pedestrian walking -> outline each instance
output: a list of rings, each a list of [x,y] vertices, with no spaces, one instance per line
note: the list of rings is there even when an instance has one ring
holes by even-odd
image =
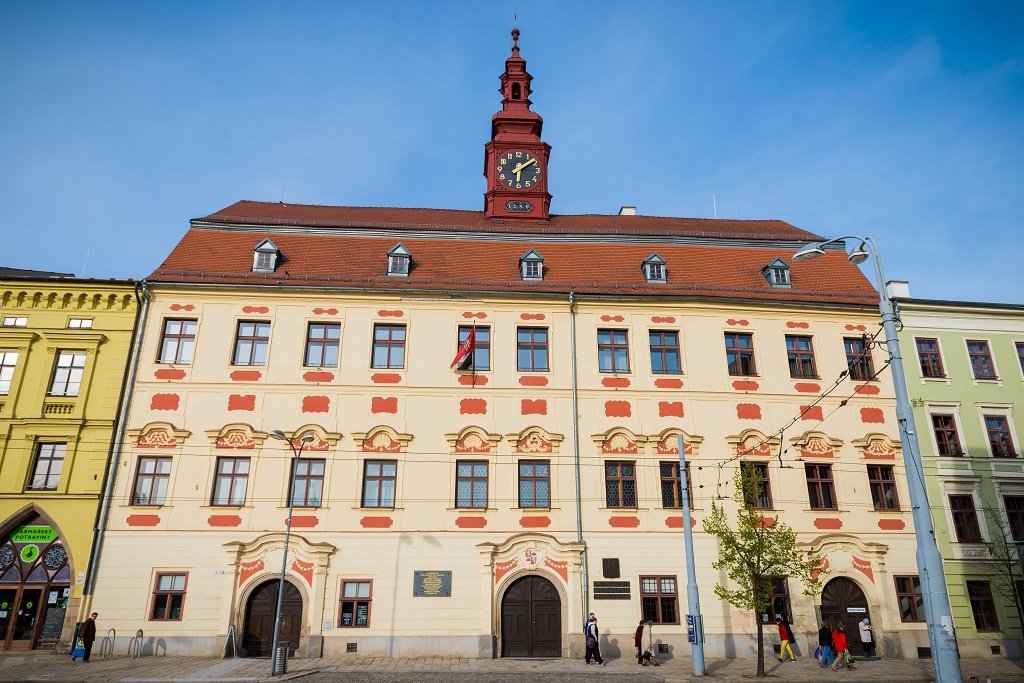
[[[836,653],[836,659],[831,668],[834,671],[838,671],[840,664],[844,664],[850,671],[855,669],[852,663],[852,657],[849,652],[847,637],[843,625],[839,623],[832,635],[833,643]]]
[[[796,661],[795,655],[790,644],[793,639],[793,635],[789,625],[785,622],[781,616],[776,616],[776,623],[779,630],[779,634],[781,642],[778,661],[783,662],[788,651],[789,661]]]
[[[820,656],[819,663],[821,668],[826,668],[831,662],[833,646],[832,629],[827,625],[823,624],[818,633],[818,643],[820,650]]]
[[[80,632],[80,638],[84,644],[84,652],[82,658],[82,662],[89,662],[93,645],[96,638],[96,621],[99,613],[93,612],[87,620],[82,625]]]
[[[863,648],[863,656],[866,658],[873,657],[875,649],[874,644],[873,629],[868,618],[864,618],[858,625]]]
[[[645,619],[640,619],[639,623],[634,635],[634,643],[636,650],[636,655],[637,663],[641,665],[643,664],[643,636],[645,623]]]
[[[653,638],[653,620],[648,619],[644,624],[643,629],[642,645],[643,649],[642,658],[642,664],[645,666],[658,666]]]
[[[592,658],[600,666],[604,665],[599,646],[599,633],[596,616],[592,612],[587,627],[585,642],[586,646],[585,657],[586,664],[590,664]]]

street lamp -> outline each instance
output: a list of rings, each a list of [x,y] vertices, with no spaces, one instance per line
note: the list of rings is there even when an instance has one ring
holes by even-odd
[[[916,557],[922,586],[929,639],[937,683],[962,683],[962,677],[942,561],[937,545],[930,515],[918,440],[913,425],[913,418],[898,340],[895,307],[888,293],[878,250],[871,238],[848,235],[805,246],[794,254],[793,261],[809,260],[824,255],[826,246],[852,240],[860,243],[849,255],[850,263],[861,263],[871,256],[874,263],[880,299],[879,305],[895,390],[897,419],[907,477],[917,545]]]
[[[286,529],[275,616],[274,628],[271,652],[271,676],[277,675],[277,661],[283,596],[287,565],[288,553],[294,503],[294,485],[296,468],[304,447],[315,440],[315,435],[308,431],[299,436],[299,445],[297,449],[293,440],[285,435],[281,430],[274,430],[269,433],[272,438],[287,441],[293,456],[290,467],[291,473],[288,482],[288,517],[286,523]]]

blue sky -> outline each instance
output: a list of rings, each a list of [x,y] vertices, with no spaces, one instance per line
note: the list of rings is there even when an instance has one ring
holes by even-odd
[[[777,218],[822,235],[863,234],[877,239],[888,278],[909,280],[917,297],[1024,303],[1024,3],[1016,2],[469,2],[7,2],[0,4],[0,197],[4,210],[2,265],[108,277],[143,277],[152,271],[187,229],[188,221],[244,199],[320,204],[482,209],[482,158],[515,12],[519,14],[522,53],[534,78],[534,107],[545,119],[544,138],[553,148],[549,177],[553,213],[615,213],[625,203],[646,215],[711,216],[726,218]]]

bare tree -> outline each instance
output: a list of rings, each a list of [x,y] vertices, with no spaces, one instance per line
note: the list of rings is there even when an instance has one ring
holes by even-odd
[[[1018,628],[1024,638],[1024,605],[1022,605],[1021,584],[1024,579],[1024,568],[1017,544],[1013,539],[1008,523],[998,508],[985,507],[984,511],[992,540],[986,543],[989,554],[986,564],[995,592],[1015,607],[1019,622]]]

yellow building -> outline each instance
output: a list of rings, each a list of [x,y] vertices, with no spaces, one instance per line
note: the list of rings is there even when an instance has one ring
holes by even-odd
[[[0,534],[0,645],[4,649],[44,649],[68,642],[78,619],[89,566],[97,513],[120,402],[137,310],[133,282],[122,280],[77,279],[69,275],[0,269]]]

